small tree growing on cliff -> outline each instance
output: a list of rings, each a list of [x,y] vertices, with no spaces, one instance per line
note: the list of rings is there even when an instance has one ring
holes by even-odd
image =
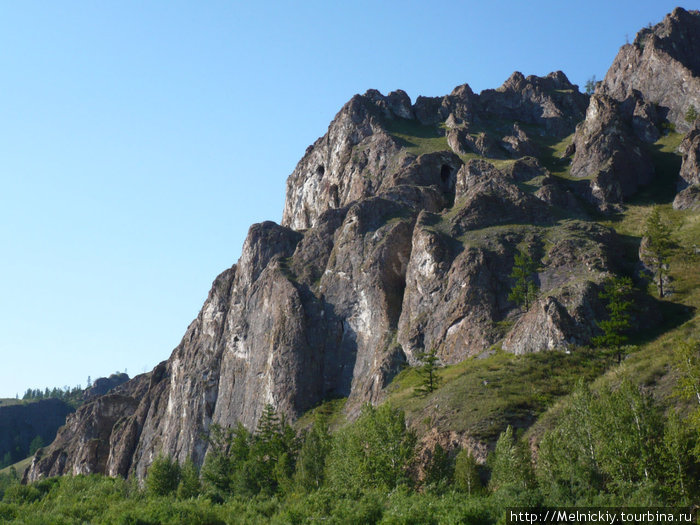
[[[525,253],[519,252],[515,255],[513,269],[509,277],[516,280],[508,296],[509,300],[514,302],[519,305],[524,305],[526,312],[534,301],[537,295],[538,287],[535,281],[535,276],[538,265],[535,261],[530,253]]]
[[[698,117],[698,114],[696,109],[694,105],[690,105],[687,110],[685,116],[685,121],[690,124],[693,124]]]
[[[594,74],[593,76],[586,81],[585,86],[585,90],[586,94],[590,95],[594,93],[596,85],[596,78]]]
[[[668,264],[671,248],[671,235],[670,230],[662,220],[660,214],[659,208],[655,206],[646,221],[644,236],[646,239],[646,250],[653,275],[654,280],[656,284],[660,298],[664,298],[664,278],[669,272]]]

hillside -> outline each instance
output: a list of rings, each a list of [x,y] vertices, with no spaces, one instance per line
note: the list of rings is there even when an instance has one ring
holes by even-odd
[[[535,441],[562,410],[579,380],[596,385],[619,382],[620,373],[651,389],[664,406],[676,403],[670,396],[677,377],[670,364],[674,342],[697,337],[698,274],[700,133],[697,120],[686,119],[691,107],[700,108],[698,57],[700,12],[678,9],[622,49],[605,79],[591,95],[581,93],[560,70],[541,77],[513,73],[502,86],[475,94],[466,83],[443,97],[410,99],[402,90],[383,95],[374,89],[352,98],[333,119],[326,134],[309,147],[287,182],[282,225],[267,222],[251,226],[239,261],[216,278],[205,304],[171,355],[156,368],[79,407],[50,446],[38,452],[24,477],[29,482],[56,475],[95,473],[143,479],[157,454],[202,466],[210,444],[206,437],[213,426],[257,428],[267,405],[303,427],[315,407],[330,405],[338,410],[338,421],[357,419],[366,403],[402,407],[427,450],[437,442],[450,452],[467,448],[482,463],[508,425],[527,430]],[[600,295],[612,278],[627,276],[634,285],[629,354],[620,364],[595,342],[608,306]],[[645,221],[657,204],[662,220],[674,227],[664,298],[640,274],[650,263],[641,243]],[[432,350],[440,363],[441,387],[424,397],[416,396],[417,367]],[[513,297],[518,261],[527,255],[536,267],[525,276],[536,291],[523,302]],[[674,87],[662,98],[653,62],[662,65],[664,85]]]

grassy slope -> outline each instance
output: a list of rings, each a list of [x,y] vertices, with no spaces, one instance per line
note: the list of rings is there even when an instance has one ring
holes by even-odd
[[[0,474],[9,474],[11,468],[14,467],[21,478],[23,471],[30,465],[33,456],[30,456],[12,465],[10,465],[0,470]]]
[[[673,395],[675,376],[671,366],[672,350],[676,341],[700,336],[700,255],[695,253],[693,245],[700,242],[700,214],[673,210],[670,204],[675,193],[675,181],[680,165],[680,157],[675,151],[683,136],[671,132],[649,148],[657,174],[655,181],[636,196],[624,213],[612,218],[602,216],[598,222],[613,228],[622,236],[625,249],[630,257],[636,257],[645,219],[654,205],[661,205],[663,219],[671,225],[676,246],[670,263],[673,294],[661,303],[666,321],[658,328],[632,337],[638,349],[619,365],[595,351],[576,351],[570,354],[551,352],[526,356],[514,356],[499,352],[485,358],[474,358],[440,370],[441,387],[427,397],[418,397],[413,393],[419,382],[417,371],[409,369],[398,375],[388,389],[388,400],[406,411],[408,419],[419,432],[433,428],[468,433],[477,438],[492,439],[509,424],[530,428],[529,434],[540,434],[551,422],[578,380],[593,381],[597,385],[619,382],[621,375],[650,388],[665,405],[685,405]],[[415,155],[449,149],[440,128],[401,121],[392,125],[390,132],[405,142],[409,151]],[[539,159],[555,176],[569,180],[568,162],[560,157],[574,136],[556,140],[530,133],[543,153]],[[498,166],[511,161],[496,161],[486,159]],[[480,158],[475,153],[461,159]]]

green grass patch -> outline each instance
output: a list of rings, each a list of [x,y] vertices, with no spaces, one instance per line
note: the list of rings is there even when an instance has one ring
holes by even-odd
[[[561,396],[570,392],[580,377],[590,381],[602,373],[609,360],[598,353],[585,350],[577,350],[568,354],[558,351],[554,351],[518,356],[500,351],[488,357],[467,359],[461,363],[440,369],[441,387],[430,395],[420,397],[414,392],[421,380],[416,370],[411,368],[400,373],[388,388],[388,400],[396,406],[406,411],[409,420],[420,432],[435,427],[468,433],[477,439],[494,440],[509,424],[520,427],[527,427]]]
[[[400,118],[383,121],[383,125],[391,135],[400,140],[401,144],[407,152],[417,156],[422,154],[431,153],[439,151],[451,151],[444,133],[438,125],[422,125],[418,121]]]
[[[12,467],[14,467],[21,478],[24,471],[31,463],[33,456],[30,456],[22,460],[6,467],[0,470],[0,474],[9,474]]]
[[[317,414],[324,414],[328,419],[329,427],[334,430],[340,427],[346,422],[344,410],[347,401],[347,397],[326,400],[316,407],[304,413],[293,425],[299,430],[307,429],[312,426]]]

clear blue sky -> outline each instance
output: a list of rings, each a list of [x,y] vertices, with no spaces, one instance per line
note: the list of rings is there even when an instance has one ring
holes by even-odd
[[[324,133],[336,112],[354,94],[374,87],[385,93],[401,87],[411,96],[445,94],[466,81],[476,91],[499,86],[514,70],[541,75],[560,69],[581,86],[592,75],[602,78],[620,46],[646,24],[659,22],[676,4],[662,0],[565,2],[559,1],[365,2],[128,2],[23,2],[1,2],[0,8],[0,397],[13,397],[30,387],[72,386],[125,368],[133,376],[167,358],[199,311],[214,277],[237,260],[250,223],[281,219],[285,181],[309,144]]]

